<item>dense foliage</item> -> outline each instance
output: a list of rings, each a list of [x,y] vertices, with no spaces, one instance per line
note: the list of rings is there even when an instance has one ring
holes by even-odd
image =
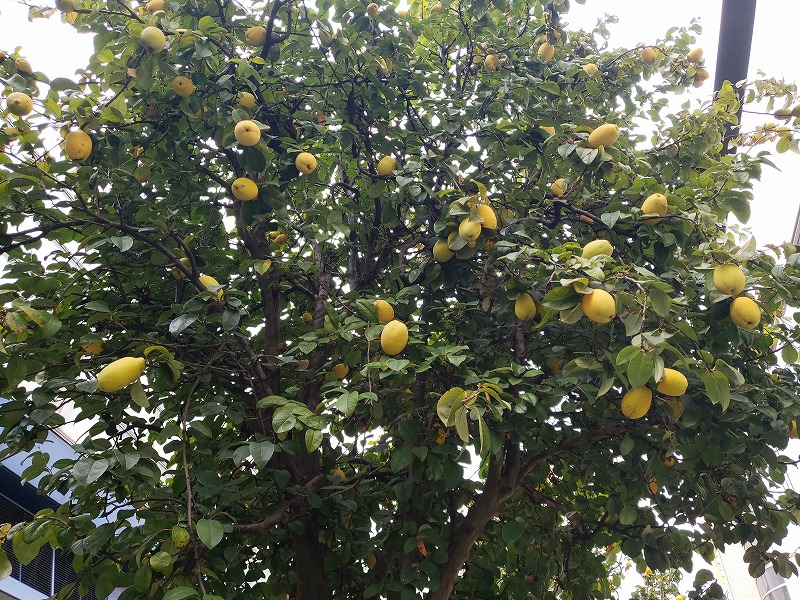
[[[605,22],[594,32],[568,32],[565,1],[413,2],[407,12],[351,0],[236,2],[225,0],[58,0],[65,26],[94,34],[95,53],[75,78],[51,80],[10,50],[0,66],[8,107],[0,157],[2,361],[1,453],[34,451],[26,478],[71,495],[70,503],[8,530],[17,557],[27,561],[46,543],[74,552],[80,590],[125,588],[121,598],[392,598],[604,598],[614,594],[609,560],[624,552],[639,569],[689,568],[695,551],[709,557],[715,546],[747,541],[752,574],[772,561],[779,573],[797,572],[789,557],[770,549],[797,517],[794,492],[779,493],[789,459],[782,454],[800,409],[797,391],[797,325],[791,310],[800,304],[800,255],[790,243],[766,252],[725,222],[730,212],[746,222],[764,154],[720,152],[726,125],[735,122],[739,101],[730,84],[701,108],[668,112],[665,98],[709,77],[687,31],[673,30],[646,50],[607,48]],[[751,91],[752,99],[768,98],[789,124],[742,138],[744,145],[778,137],[778,150],[790,149],[794,87],[764,81]],[[77,458],[50,466],[35,444],[64,423],[81,432]],[[59,18],[45,7],[31,9],[33,16]]]

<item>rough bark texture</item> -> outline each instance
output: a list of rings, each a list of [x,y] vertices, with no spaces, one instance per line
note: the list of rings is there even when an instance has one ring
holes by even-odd
[[[327,600],[330,596],[324,575],[324,548],[319,539],[319,528],[316,519],[312,516],[303,521],[303,532],[294,536],[294,542],[297,579],[297,600]]]

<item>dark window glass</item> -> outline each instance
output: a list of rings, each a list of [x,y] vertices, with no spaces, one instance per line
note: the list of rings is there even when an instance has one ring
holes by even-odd
[[[11,577],[48,596],[61,590],[65,586],[77,580],[72,567],[72,554],[59,551],[54,552],[50,546],[45,544],[37,557],[27,565],[22,565],[14,555],[11,542],[7,541],[3,544],[3,548],[7,553],[13,569]],[[31,520],[34,515],[17,504],[12,500],[0,493],[0,524],[7,523],[15,524]],[[81,596],[76,587],[69,600],[96,600],[93,588],[86,596]]]

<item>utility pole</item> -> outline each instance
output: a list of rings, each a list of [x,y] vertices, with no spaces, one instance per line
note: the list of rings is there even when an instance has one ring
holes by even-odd
[[[757,0],[723,0],[714,87],[716,93],[720,90],[723,82],[727,80],[733,84],[741,101],[742,97],[742,88],[736,87],[736,83],[747,78]],[[739,126],[728,126],[723,144],[723,155],[730,152],[728,145],[729,139],[739,133]],[[741,109],[737,116],[741,120]]]

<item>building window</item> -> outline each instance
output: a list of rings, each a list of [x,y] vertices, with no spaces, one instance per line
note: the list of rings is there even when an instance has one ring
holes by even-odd
[[[21,564],[14,555],[11,541],[6,541],[3,545],[12,566],[11,577],[31,588],[47,596],[54,595],[67,584],[77,581],[72,566],[72,555],[58,550],[53,550],[49,545],[45,544],[40,551],[37,557],[27,565]],[[0,492],[0,523],[9,523],[13,524],[31,520],[34,515]],[[69,600],[96,600],[93,590],[86,596],[81,596],[76,588]]]
[[[760,596],[762,600],[792,600],[786,586],[786,582],[783,577],[777,574],[771,564],[768,564],[763,575],[757,579],[756,583]]]

